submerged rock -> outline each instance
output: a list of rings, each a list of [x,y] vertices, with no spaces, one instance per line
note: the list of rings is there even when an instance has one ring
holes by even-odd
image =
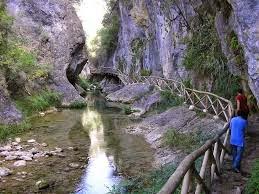
[[[31,139],[26,141],[29,143],[35,143],[37,141],[33,139]]]
[[[4,177],[9,175],[12,174],[12,171],[9,169],[5,167],[0,167],[0,177]]]
[[[148,93],[152,91],[154,87],[150,85],[141,83],[134,83],[136,84],[131,84],[126,86],[121,89],[106,96],[106,99],[109,101],[127,103],[131,103],[139,99]]]
[[[36,185],[37,189],[42,190],[42,189],[46,189],[46,188],[50,187],[50,185],[49,181],[45,180],[46,179],[42,179],[38,181],[37,180]]]
[[[5,157],[5,160],[8,160],[6,161],[11,160],[15,160],[19,157],[13,155],[9,155]]]
[[[14,162],[13,166],[15,167],[19,167],[26,166],[26,161],[24,160],[19,160],[15,162]]]

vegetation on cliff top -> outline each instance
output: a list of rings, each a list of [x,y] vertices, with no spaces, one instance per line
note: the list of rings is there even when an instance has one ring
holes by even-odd
[[[106,0],[107,6],[107,12],[104,16],[103,23],[102,21],[103,27],[103,28],[97,32],[97,34],[96,38],[92,41],[92,45],[93,49],[89,52],[95,53],[95,58],[101,57],[102,56],[106,56],[107,58],[111,56],[115,50],[117,46],[118,40],[118,36],[119,28],[120,24],[119,17],[116,7],[117,3],[117,1],[113,0]]]

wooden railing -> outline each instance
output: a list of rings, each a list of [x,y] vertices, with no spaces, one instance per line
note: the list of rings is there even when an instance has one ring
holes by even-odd
[[[214,118],[217,119],[220,117],[224,119],[227,123],[232,116],[233,112],[233,107],[232,102],[212,93],[200,91],[185,87],[183,83],[172,79],[167,79],[159,77],[152,76],[142,77],[144,76],[140,77],[134,78],[132,82],[138,82],[151,84],[156,86],[161,90],[169,90],[173,93],[178,95],[183,98],[184,98],[186,104],[188,104],[191,106],[188,108],[192,109],[196,108],[201,110],[204,112],[209,112],[214,115]]]
[[[171,92],[184,98],[186,104],[190,105],[189,109],[197,108],[205,112],[209,112],[214,115],[214,119],[222,118],[226,122],[221,133],[212,139],[208,140],[203,146],[186,156],[159,192],[158,194],[168,194],[176,192],[177,189],[180,189],[182,194],[192,193],[199,194],[203,192],[208,193],[212,192],[211,186],[215,177],[220,176],[224,162],[225,156],[226,153],[230,154],[228,147],[229,138],[230,134],[229,125],[230,118],[233,116],[234,110],[232,103],[228,100],[216,95],[212,93],[200,91],[185,87],[183,83],[175,80],[152,76],[145,77],[141,76],[130,79],[121,72],[117,72],[118,77],[125,81],[125,84],[138,83],[145,83],[154,85],[161,90],[170,90]],[[201,168],[197,167],[197,162],[202,159]]]
[[[179,165],[175,172],[171,176],[159,192],[159,194],[168,194],[176,192],[177,189],[180,189],[182,194],[192,193],[199,194],[203,191],[206,193],[211,193],[212,189],[211,188],[212,183],[216,176],[220,176],[224,162],[225,154],[230,152],[227,145],[228,145],[230,133],[229,126],[229,122],[234,112],[232,103],[228,100],[209,92],[205,92],[187,88],[181,82],[174,80],[151,76],[146,77],[138,77],[133,79],[133,83],[139,82],[151,84],[157,86],[161,90],[169,90],[173,93],[178,95],[184,98],[186,103],[190,105],[189,109],[197,108],[205,112],[209,112],[214,115],[214,119],[218,119],[221,118],[226,121],[223,129],[220,134],[216,137],[207,141],[204,145],[187,156],[185,158]],[[199,170],[196,164],[202,158],[202,164]]]

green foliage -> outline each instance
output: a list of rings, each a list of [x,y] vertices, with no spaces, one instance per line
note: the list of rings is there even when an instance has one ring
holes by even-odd
[[[140,75],[143,76],[150,76],[152,73],[152,71],[148,69],[141,69],[140,71]]]
[[[203,17],[203,21],[200,21],[199,26],[194,29],[193,36],[188,43],[188,50],[183,63],[186,68],[194,70],[201,74],[206,75],[211,75],[209,74],[217,75],[221,72],[221,68],[224,64],[225,59],[222,54],[221,49],[220,43],[217,36],[216,30],[214,26],[214,20],[211,16]]]
[[[229,36],[228,39],[229,44],[230,42],[230,47],[233,52],[234,53],[236,62],[239,67],[241,67],[246,63],[245,61],[244,52],[242,47],[239,43],[238,38],[234,31],[232,31]]]
[[[246,194],[259,194],[259,160],[257,160],[254,164],[253,168],[252,169],[252,174],[246,186],[245,191]]]
[[[94,90],[94,89],[98,88],[97,84],[92,81],[91,80],[80,77],[79,78],[77,82],[77,84],[85,90],[88,91]]]
[[[91,52],[95,53],[96,57],[97,58],[104,55],[107,55],[107,57],[111,56],[115,50],[117,46],[118,40],[118,35],[120,24],[119,16],[118,11],[112,9],[114,6],[115,2],[111,0],[107,1],[106,1],[108,8],[108,12],[104,15],[103,24],[103,28],[98,31],[97,34],[96,38],[92,41],[93,48]]]
[[[18,43],[7,36],[11,34],[10,26],[11,28],[12,21],[12,17],[8,16],[5,10],[4,4],[1,3],[0,6],[0,69],[2,69],[8,71],[9,73],[10,78],[14,77],[16,76],[17,72],[23,71],[27,74],[28,74],[30,79],[35,79],[41,77],[46,77],[48,74],[48,70],[45,66],[41,66],[37,65],[37,60],[35,55],[29,52]]]
[[[127,115],[129,115],[137,111],[133,110],[128,106],[124,106],[123,108],[123,112]]]
[[[182,83],[183,83],[185,87],[193,89],[191,88],[193,88],[192,84],[191,79],[185,79],[187,80],[183,80]]]
[[[83,101],[76,101],[72,103],[69,105],[70,110],[71,109],[81,109],[86,107],[87,105],[87,103]]]
[[[157,110],[160,112],[162,112],[172,107],[178,106],[182,104],[183,103],[183,99],[180,97],[174,94],[169,90],[163,90],[165,91],[161,91],[161,100],[157,107]]]
[[[143,39],[137,38],[133,40],[132,40],[131,44],[132,56],[132,63],[135,64],[136,64],[139,59],[140,61],[140,57],[141,58],[143,54],[143,50],[145,45],[144,43],[145,43]]]
[[[165,134],[163,138],[164,138],[164,142],[166,146],[167,145],[173,148],[175,148],[183,150],[187,152],[190,152],[196,149],[202,145],[205,141],[212,137],[212,135],[206,134],[200,131],[199,132],[183,133],[179,132],[175,129],[169,129]]]
[[[5,140],[10,137],[14,137],[12,136],[19,134],[28,130],[31,128],[31,124],[29,122],[25,121],[19,124],[7,125],[0,125],[0,139],[1,141]]]
[[[114,186],[110,192],[108,193],[111,194],[131,193],[140,194],[154,194],[158,192],[166,182],[173,173],[175,171],[176,167],[172,164],[168,164],[157,170],[154,170],[144,175],[139,176],[137,177],[133,177],[127,180],[121,181],[123,182],[118,185],[120,186]],[[175,193],[176,194],[180,193],[178,189]]]
[[[213,88],[213,92],[224,97],[228,98],[235,97],[236,89],[240,87],[240,78],[236,76],[231,75],[228,70],[226,63],[226,60],[223,54],[222,54],[220,41],[219,41],[216,30],[214,26],[214,20],[212,16],[204,16],[198,25],[194,29],[192,38],[188,42],[188,47],[186,55],[183,63],[186,68],[194,71],[202,75],[208,76],[212,76],[214,80]],[[236,49],[241,47],[237,43],[236,38],[231,38],[232,46]]]
[[[47,110],[47,108],[60,105],[60,95],[54,92],[52,92],[47,90],[38,94],[21,99],[17,100],[17,105],[25,114],[29,116],[35,112],[39,111],[43,111]]]

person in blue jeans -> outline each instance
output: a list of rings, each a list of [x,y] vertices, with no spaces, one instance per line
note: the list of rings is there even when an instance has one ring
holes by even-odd
[[[237,116],[232,118],[230,122],[230,128],[231,132],[230,143],[232,147],[232,154],[233,158],[232,163],[232,167],[235,172],[240,172],[242,156],[243,155],[245,140],[245,130],[247,126],[247,121],[245,118],[245,113],[241,112],[243,111],[238,111],[237,114]]]

